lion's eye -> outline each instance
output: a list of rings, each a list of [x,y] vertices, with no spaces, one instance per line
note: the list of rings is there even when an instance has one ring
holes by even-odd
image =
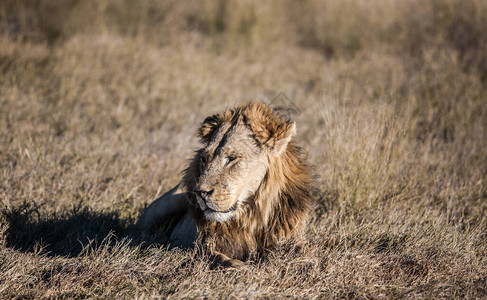
[[[207,163],[206,158],[203,154],[200,158],[200,161],[201,165],[204,165],[202,166],[206,165],[206,161]]]
[[[227,161],[226,163],[227,165],[234,161],[239,157],[236,156],[229,156],[228,158],[227,156]]]

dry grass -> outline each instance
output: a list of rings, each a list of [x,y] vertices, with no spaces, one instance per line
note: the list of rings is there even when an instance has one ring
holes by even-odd
[[[0,5],[0,298],[149,298],[153,297],[262,298],[487,298],[487,3],[482,0],[409,1],[389,0],[361,1],[204,1],[75,1],[1,1]],[[313,220],[307,233],[309,243],[298,253],[285,247],[274,250],[242,271],[210,271],[204,258],[194,257],[191,251],[169,250],[157,245],[157,236],[142,240],[131,228],[144,206],[180,180],[180,174],[197,143],[193,133],[204,116],[232,105],[252,100],[266,101],[282,91],[302,110],[297,118],[299,138],[320,177]]]

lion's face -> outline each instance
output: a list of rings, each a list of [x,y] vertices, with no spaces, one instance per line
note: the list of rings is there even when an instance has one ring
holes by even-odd
[[[206,147],[199,151],[199,167],[200,175],[195,188],[198,204],[207,219],[211,221],[224,222],[240,214],[243,207],[248,201],[252,201],[251,197],[258,189],[266,173],[268,161],[268,152],[258,145],[251,130],[243,124],[239,123],[234,124],[226,123],[216,130]]]
[[[205,218],[210,221],[225,222],[231,219],[237,219],[254,207],[254,196],[265,179],[271,163],[284,152],[295,131],[295,125],[292,121],[282,119],[266,105],[254,103],[208,117],[202,124],[199,130],[199,135],[204,146],[198,152],[186,174],[186,185],[188,189],[196,194],[196,204],[204,214]]]

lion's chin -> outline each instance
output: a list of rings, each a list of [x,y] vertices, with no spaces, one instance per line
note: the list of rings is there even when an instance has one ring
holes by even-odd
[[[204,211],[205,218],[209,221],[213,221],[215,222],[222,223],[227,221],[233,218],[234,214],[234,212],[233,211],[229,212],[219,212],[207,209],[207,210]]]
[[[200,208],[203,212],[205,217],[208,221],[212,221],[216,222],[221,223],[225,222],[233,218],[239,206],[239,201],[235,202],[232,207],[231,207],[225,211],[218,211],[213,209],[209,206],[208,206],[206,202],[198,196],[197,195],[198,206],[199,204]]]

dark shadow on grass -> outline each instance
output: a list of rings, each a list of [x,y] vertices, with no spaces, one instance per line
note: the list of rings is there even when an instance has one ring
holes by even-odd
[[[41,213],[39,208],[31,204],[26,203],[13,208],[1,208],[0,215],[3,224],[8,229],[4,232],[7,247],[24,252],[38,252],[40,248],[47,256],[53,256],[74,257],[79,255],[88,244],[93,249],[115,242],[123,238],[129,239],[129,245],[146,247],[164,245],[164,236],[158,235],[142,235],[133,227],[133,220],[121,218],[116,212],[106,212],[94,211],[88,207],[76,206],[57,214]]]

